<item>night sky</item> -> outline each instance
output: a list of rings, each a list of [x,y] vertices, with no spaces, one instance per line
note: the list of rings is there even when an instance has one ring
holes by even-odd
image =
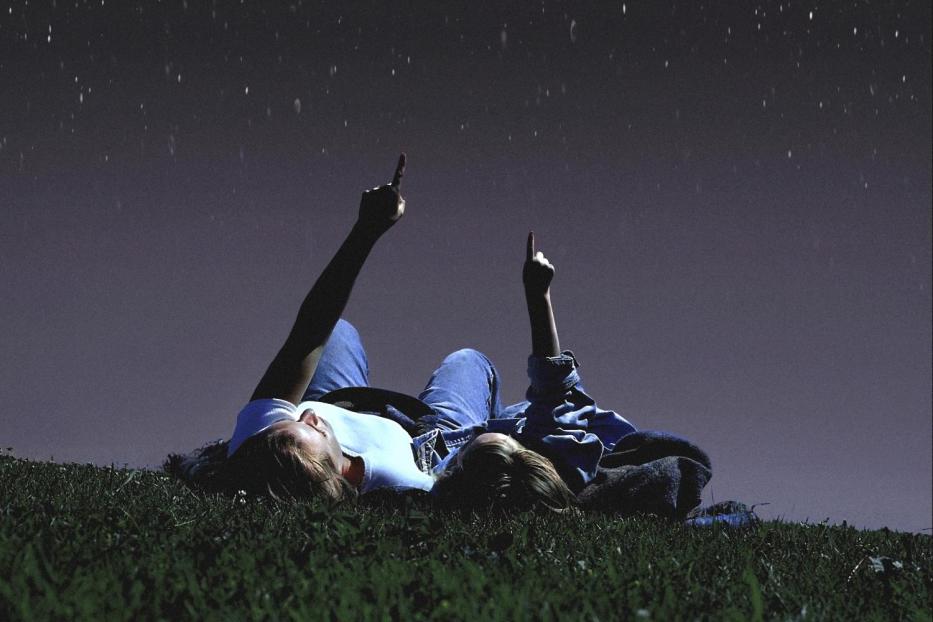
[[[710,452],[715,473],[703,499],[762,503],[762,517],[919,531],[931,527],[931,12],[930,2],[666,2],[561,3],[313,2],[83,1],[3,2],[0,13],[0,441],[6,453],[36,459],[157,466],[166,454],[229,435],[236,415],[289,330],[301,300],[354,221],[361,190],[389,180],[399,151],[407,151],[406,216],[378,245],[358,281],[345,317],[358,326],[369,352],[373,384],[416,394],[446,352],[469,345],[487,353],[502,371],[506,402],[522,397],[530,340],[520,278],[527,230],[558,269],[552,289],[562,345],[577,353],[585,385],[601,406],[618,410],[640,428],[675,431]]]

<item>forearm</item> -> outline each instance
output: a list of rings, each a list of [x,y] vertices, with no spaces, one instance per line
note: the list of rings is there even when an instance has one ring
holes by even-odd
[[[314,284],[302,303],[295,322],[284,344],[275,357],[255,390],[251,399],[276,397],[298,404],[316,369],[318,362],[329,337],[347,304],[354,283],[378,236],[365,231],[360,226],[355,226]]]
[[[297,318],[284,344],[270,364],[255,390],[251,399],[282,399],[298,404],[310,383],[326,344],[347,303],[356,278],[376,241],[403,216],[406,204],[398,191],[407,158],[401,154],[391,183],[363,192],[356,224],[306,296],[299,310]]]
[[[356,224],[339,249],[318,278],[301,305],[294,325],[279,355],[294,361],[304,359],[316,349],[323,348],[333,329],[342,314],[349,299],[354,283],[378,237],[365,231]]]
[[[532,355],[537,356],[545,356],[549,357],[558,356],[561,351],[549,291],[542,293],[531,293],[526,290],[526,301],[531,328],[532,340]]]

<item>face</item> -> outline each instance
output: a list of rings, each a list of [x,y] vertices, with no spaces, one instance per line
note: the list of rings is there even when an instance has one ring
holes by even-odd
[[[330,424],[315,414],[313,410],[309,409],[304,411],[296,422],[285,421],[274,424],[270,429],[281,430],[293,436],[301,447],[311,455],[321,458],[328,456],[339,471],[342,467],[344,460],[342,450]]]
[[[469,451],[476,447],[492,443],[504,444],[514,450],[521,449],[522,446],[513,438],[507,435],[500,433],[484,433],[477,436],[460,450],[456,457],[457,464],[461,463]]]

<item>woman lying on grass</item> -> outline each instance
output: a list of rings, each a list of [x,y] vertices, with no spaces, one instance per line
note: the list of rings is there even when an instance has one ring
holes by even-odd
[[[523,270],[523,281],[532,334],[532,352],[528,364],[530,383],[526,396],[528,400],[503,409],[485,424],[484,433],[480,433],[451,459],[435,485],[433,493],[442,503],[470,507],[495,506],[517,508],[539,505],[559,511],[569,506],[565,501],[593,480],[601,457],[612,450],[622,437],[635,431],[635,427],[615,412],[599,409],[580,383],[576,360],[570,351],[561,352],[550,296],[550,285],[556,270],[541,252],[535,252],[534,233],[529,233]]]
[[[487,358],[474,350],[460,350],[448,356],[434,374],[419,399],[368,387],[368,362],[357,331],[341,317],[356,278],[375,242],[401,218],[406,204],[398,192],[406,160],[402,154],[391,183],[363,193],[356,224],[303,301],[293,328],[239,415],[231,440],[211,444],[189,455],[171,455],[164,466],[168,472],[197,487],[207,490],[269,496],[277,499],[318,497],[338,503],[377,489],[430,491],[435,481],[433,473],[449,446],[455,448],[474,436],[473,429],[482,425],[498,405],[498,377]]]
[[[503,409],[499,401],[499,375],[489,359],[475,350],[460,350],[446,357],[418,398],[368,387],[368,362],[357,331],[341,317],[357,275],[376,241],[403,215],[405,204],[398,191],[406,160],[401,156],[392,183],[363,193],[357,222],[302,303],[293,328],[240,414],[231,440],[210,445],[188,456],[171,455],[165,470],[202,489],[286,498],[320,497],[338,503],[375,490],[433,490],[442,504],[478,507],[491,505],[514,509],[541,507],[560,512],[575,505],[575,494],[594,478],[600,457],[635,427],[615,412],[598,409],[580,385],[573,354],[560,351],[548,289],[555,270],[541,253],[535,253],[533,235],[529,235],[523,278],[532,331],[528,400]],[[443,478],[435,487],[435,474],[444,472]]]

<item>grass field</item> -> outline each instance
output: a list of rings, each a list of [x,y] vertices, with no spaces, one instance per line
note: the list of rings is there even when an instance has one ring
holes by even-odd
[[[335,511],[312,503],[277,507],[259,500],[197,495],[159,473],[24,461],[0,456],[0,620],[243,619],[427,619],[510,620],[717,619],[736,620],[905,619],[930,620],[933,589],[933,537],[831,526],[765,523],[743,534],[716,529],[691,530],[650,519],[620,519],[609,516],[460,515],[431,513],[424,503],[377,501]]]

